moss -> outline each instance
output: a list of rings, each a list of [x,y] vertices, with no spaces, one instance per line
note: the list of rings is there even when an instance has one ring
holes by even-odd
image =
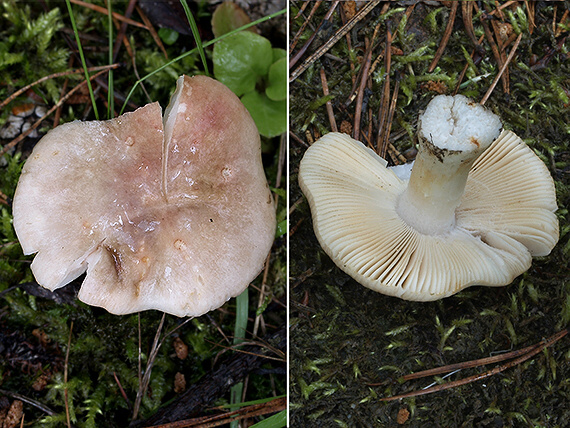
[[[414,380],[401,385],[397,379],[404,374],[528,346],[568,326],[570,278],[567,266],[570,224],[567,207],[570,202],[568,161],[570,112],[567,105],[570,69],[567,59],[566,29],[556,38],[552,31],[555,7],[551,3],[535,2],[535,27],[530,35],[528,13],[521,1],[521,7],[508,12],[505,20],[524,35],[510,68],[510,94],[503,94],[500,81],[486,105],[501,117],[506,127],[520,135],[547,164],[557,187],[561,240],[549,256],[535,259],[531,268],[508,286],[499,288],[473,287],[445,300],[427,303],[408,302],[379,294],[361,286],[337,268],[319,246],[313,232],[309,208],[297,185],[298,165],[306,147],[291,139],[290,177],[291,201],[297,203],[289,221],[294,229],[290,239],[291,309],[291,426],[395,426],[399,410],[405,408],[411,412],[405,426],[563,426],[570,415],[567,405],[569,368],[563,341],[530,360],[491,378],[435,394],[384,403],[377,398],[425,388],[432,379]],[[392,132],[404,135],[394,143],[401,153],[413,146],[415,119],[437,90],[452,94],[465,63],[469,67],[458,92],[481,100],[499,68],[486,42],[484,54],[476,62],[467,58],[473,47],[465,31],[460,9],[446,51],[431,74],[427,71],[447,24],[450,9],[419,2],[414,8],[402,33],[393,42],[391,81],[401,80]],[[356,105],[346,102],[364,54],[364,37],[371,39],[376,23],[382,23],[372,56],[373,61],[384,51],[386,28],[401,28],[402,11],[391,5],[389,18],[381,18],[379,5],[350,32],[353,54],[349,56],[345,37],[290,85],[290,109],[291,131],[303,140],[306,132],[317,136],[331,127],[324,107],[316,105],[323,96],[318,70],[325,68],[337,124],[346,121],[351,123]],[[377,132],[377,117],[385,74],[383,58],[372,76],[372,90],[367,105],[373,116],[373,132]],[[458,379],[486,369],[466,369],[449,379]],[[331,34],[342,25],[337,11],[331,19]],[[303,21],[303,17],[291,21],[291,34],[295,35]],[[319,23],[329,6],[321,6],[312,22]],[[484,33],[478,20],[474,18],[476,38]],[[363,114],[362,130],[368,130],[368,114]],[[558,22],[565,6],[559,3],[557,18]],[[313,30],[307,28],[302,38],[306,40]],[[531,57],[540,62],[533,66],[528,62]],[[483,6],[495,7],[493,2],[482,2]]]
[[[52,294],[36,286],[29,267],[32,259],[23,255],[12,226],[11,203],[22,166],[35,140],[27,139],[12,155],[6,154],[0,167],[0,191],[9,198],[0,208],[0,348],[4,358],[0,359],[0,389],[21,394],[51,408],[56,414],[48,416],[36,407],[25,404],[25,419],[28,426],[62,426],[66,424],[64,392],[67,388],[71,421],[77,427],[128,426],[131,421],[132,406],[139,387],[139,334],[143,370],[146,364],[161,315],[154,310],[140,313],[140,333],[138,315],[114,316],[99,308],[87,306],[75,299],[83,277]],[[20,88],[52,73],[79,67],[79,63],[68,43],[73,37],[65,4],[58,1],[34,2],[18,2],[9,0],[0,4],[0,101]],[[174,381],[177,372],[184,373],[189,387],[216,366],[220,352],[232,344],[225,339],[233,335],[235,316],[235,300],[231,300],[222,309],[192,320],[174,333],[189,347],[189,356],[183,360],[177,357],[173,345],[174,335],[166,338],[156,357],[148,392],[143,399],[139,418],[146,418],[175,398]],[[114,71],[114,85],[118,101],[128,93],[137,79],[165,64],[166,59],[147,30],[128,25],[127,39],[135,54],[136,70],[124,44],[116,57],[120,67]],[[73,10],[89,66],[108,64],[107,16],[73,3]],[[203,73],[198,57],[190,55],[146,80],[143,85],[153,100],[166,106],[178,75]],[[263,372],[253,375],[247,394],[248,401],[285,393],[284,362],[269,362]],[[77,75],[49,79],[1,110],[4,118],[13,107],[25,102],[54,104],[67,84],[67,91],[77,84],[83,76]],[[286,268],[285,238],[279,238],[275,245],[268,274],[267,291],[279,300],[285,294]],[[62,107],[62,122],[78,119],[94,120],[87,95],[81,92]],[[279,140],[265,141],[264,165],[271,185],[276,186]],[[210,23],[212,8],[202,2],[198,5],[190,2],[205,40],[211,40]],[[262,308],[269,332],[285,323],[285,310],[270,303]],[[193,37],[179,37],[177,41],[166,46],[168,57],[173,58],[194,48]],[[129,110],[149,102],[146,93],[140,87],[134,92]],[[162,335],[178,326],[183,320],[167,315]],[[255,318],[259,295],[252,288],[249,317]],[[105,111],[106,95],[104,85],[96,99],[100,111]],[[67,379],[64,383],[64,364],[72,324]],[[127,4],[123,2],[111,2],[117,13],[123,14]],[[286,198],[280,198],[279,211],[285,211]],[[106,2],[96,0],[96,5],[106,8]],[[142,21],[136,11],[132,19]],[[261,277],[253,283],[260,287]]]

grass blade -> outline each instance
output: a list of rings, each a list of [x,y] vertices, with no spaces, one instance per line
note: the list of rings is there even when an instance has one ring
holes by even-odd
[[[236,299],[236,317],[234,331],[234,345],[236,345],[243,342],[247,328],[249,305],[249,298],[248,289],[246,288]],[[243,381],[231,387],[231,404],[237,404],[242,401],[243,385]],[[230,423],[230,428],[239,428],[239,423],[237,420]],[[230,411],[237,410],[240,406],[230,407]]]
[[[75,37],[83,68],[85,71],[85,76],[87,83],[94,112],[96,120],[99,120],[99,116],[91,83],[89,73],[86,68],[88,68],[86,63],[85,58],[82,47],[74,17],[73,11],[71,5],[70,0],[66,0],[66,2],[70,17],[70,19]]]
[[[197,25],[192,13],[190,10],[186,0],[180,0],[183,7],[189,23],[191,30],[193,34],[196,45],[204,67],[205,73],[208,77],[209,75],[207,61],[205,55],[204,49]]]
[[[107,118],[109,119],[113,117],[114,107],[114,79],[113,70],[110,68],[108,78],[108,93]],[[108,55],[109,64],[113,64],[113,32],[112,9],[112,1],[107,1],[108,17],[108,29],[109,57]]]
[[[250,428],[281,428],[286,426],[287,420],[287,412],[288,411],[284,410],[271,416],[251,426]]]

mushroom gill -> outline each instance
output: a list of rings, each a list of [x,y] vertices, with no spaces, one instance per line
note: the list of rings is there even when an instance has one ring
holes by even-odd
[[[432,101],[419,121],[420,148],[409,179],[402,179],[373,151],[345,134],[330,133],[322,137],[307,150],[300,164],[299,183],[310,205],[315,233],[323,249],[339,267],[363,285],[379,292],[408,300],[425,301],[444,298],[472,285],[502,286],[511,283],[515,277],[529,268],[533,255],[547,255],[558,241],[557,207],[553,181],[545,165],[519,137],[509,131],[500,132],[501,124],[496,116],[461,96],[452,97],[438,96]]]

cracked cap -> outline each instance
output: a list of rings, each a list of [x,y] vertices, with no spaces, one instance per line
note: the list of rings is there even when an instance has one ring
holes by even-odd
[[[262,164],[259,134],[248,112],[235,95],[221,83],[204,76],[182,77],[177,80],[177,88],[165,112],[164,127],[159,104],[153,103],[109,121],[75,122],[62,125],[49,132],[37,145],[24,167],[14,198],[14,226],[25,254],[37,253],[31,267],[39,284],[51,290],[64,286],[87,270],[87,274],[79,293],[80,300],[91,305],[100,306],[115,314],[125,314],[154,308],[179,316],[198,316],[218,307],[230,298],[240,294],[260,272],[273,241],[275,226],[275,212]]]

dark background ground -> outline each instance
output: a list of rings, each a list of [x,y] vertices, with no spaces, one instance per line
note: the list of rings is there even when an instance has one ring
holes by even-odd
[[[11,202],[22,165],[38,139],[27,137],[0,161],[0,426],[28,426],[125,427],[132,422],[133,406],[139,387],[139,348],[142,370],[146,365],[162,314],[154,310],[120,317],[80,302],[75,298],[83,277],[52,294],[36,284],[29,268],[32,258],[23,256],[11,224]],[[223,413],[227,408],[211,408],[229,403],[229,386],[240,381],[246,381],[245,401],[263,400],[286,394],[285,334],[286,322],[286,240],[283,234],[274,242],[267,272],[265,292],[260,300],[261,274],[250,288],[246,341],[255,343],[246,355],[232,349],[237,302],[233,298],[221,308],[191,321],[168,315],[160,336],[164,341],[156,356],[149,387],[143,397],[138,419],[146,421],[174,405],[186,391],[189,399],[177,414],[177,420]],[[47,79],[0,108],[0,129],[23,106],[43,106],[43,113],[25,120],[35,121],[85,78],[82,73],[58,77],[53,74],[82,67],[66,2],[57,0],[23,1],[8,0],[0,4],[0,103],[18,90],[42,78]],[[122,40],[116,61],[119,65],[114,71],[115,111],[107,115],[107,74],[102,75],[93,85],[101,119],[115,117],[139,75],[143,77],[196,46],[185,14],[179,2],[139,1],[112,1],[113,11],[124,17],[130,4],[142,9],[132,8],[131,19],[142,25],[144,15],[158,34],[154,39],[149,29],[129,24],[124,31],[125,38],[117,37],[118,29],[113,27],[113,41]],[[105,13],[107,2],[91,1],[99,10],[88,9],[84,4],[71,4],[88,66],[109,65],[108,19]],[[148,79],[134,92],[125,111],[130,111],[153,100],[166,107],[178,76],[205,73],[198,54],[192,54]],[[38,130],[43,135],[57,123],[95,119],[88,91],[79,90],[44,121]],[[278,137],[263,140],[263,162],[270,186],[284,196],[285,179],[278,179],[286,161],[278,148],[286,142]],[[202,39],[206,43],[214,38],[211,22],[214,9],[220,2],[188,2]],[[260,25],[260,31],[276,47],[285,48],[285,16]],[[245,9],[253,21],[284,8],[284,4],[251,2]],[[21,406],[11,425],[3,424],[3,417],[18,401]],[[281,401],[281,407],[248,419],[252,424],[285,407]],[[254,336],[253,321],[259,313],[264,318]],[[286,214],[286,199],[281,195],[278,212]],[[212,69],[212,47],[205,53],[210,73]],[[8,144],[14,136],[0,138],[0,145]],[[186,387],[176,382],[181,374],[185,377]],[[171,420],[163,416],[161,423]]]
[[[373,45],[372,62],[385,50],[387,30],[403,29],[392,43],[391,96],[396,78],[401,79],[391,136],[404,136],[393,143],[402,152],[413,146],[411,135],[400,130],[413,127],[419,112],[437,92],[451,94],[473,48],[459,7],[449,43],[434,72],[427,72],[449,19],[451,2],[403,1],[380,4],[348,33],[353,49],[348,49],[346,36],[290,84],[290,93],[290,199],[293,206],[290,219],[291,330],[290,335],[291,426],[385,427],[397,425],[397,413],[404,408],[410,412],[404,426],[423,427],[487,426],[491,427],[514,426],[565,427],[570,425],[570,349],[567,337],[525,362],[487,379],[434,394],[385,403],[378,398],[421,389],[432,383],[433,377],[398,384],[397,377],[424,369],[486,357],[497,352],[523,348],[566,328],[570,319],[569,219],[567,208],[570,201],[569,128],[568,94],[570,89],[568,47],[568,20],[559,25],[569,2],[509,2],[503,13],[485,17],[523,34],[517,53],[509,66],[510,80],[506,94],[500,81],[486,105],[501,117],[506,127],[521,136],[547,164],[557,185],[561,239],[550,256],[534,260],[531,269],[505,288],[472,287],[452,297],[432,303],[409,302],[382,295],[361,286],[337,268],[319,246],[313,232],[309,208],[297,184],[298,165],[309,140],[330,130],[319,72],[323,66],[329,84],[336,121],[353,124],[355,102],[343,109],[365,53],[365,39],[372,40],[375,26],[380,30]],[[469,69],[459,92],[480,101],[499,69],[486,37],[476,60]],[[368,110],[372,111],[374,136],[385,75],[385,60],[381,58],[366,93],[362,130],[368,131]],[[338,9],[317,33],[316,40],[293,70],[343,25]],[[302,33],[294,54],[315,31],[332,3],[323,3]],[[291,2],[291,39],[296,35],[314,4],[310,3],[302,16],[295,17],[304,2]],[[472,21],[477,40],[485,32],[475,11]],[[455,379],[486,371],[488,367],[464,370],[450,378]],[[490,12],[506,2],[477,2],[479,8]],[[401,22],[405,11],[411,12],[408,22]],[[511,52],[513,36],[505,52]]]

